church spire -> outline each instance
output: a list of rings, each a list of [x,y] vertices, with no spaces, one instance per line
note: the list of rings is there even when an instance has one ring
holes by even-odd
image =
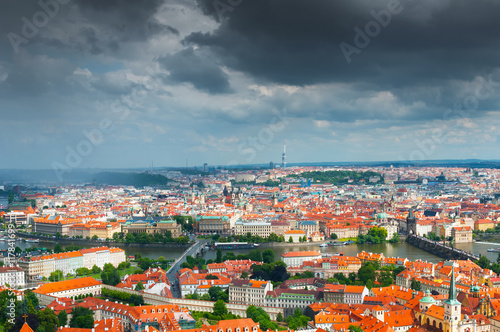
[[[450,283],[450,287],[449,291],[448,300],[445,301],[445,303],[452,304],[452,305],[461,304],[457,301],[456,296],[455,275],[454,272],[454,267],[452,264],[452,271]]]
[[[452,271],[451,280],[450,284],[449,295],[448,299],[451,300],[455,300],[456,298],[456,294],[455,279],[454,270],[454,266],[452,266]]]

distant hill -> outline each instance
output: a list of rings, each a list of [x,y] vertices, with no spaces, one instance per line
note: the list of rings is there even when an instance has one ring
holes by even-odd
[[[161,185],[167,185],[171,180],[166,177],[162,175],[156,174],[150,174],[145,172],[141,173],[112,172],[101,172],[94,175],[94,177],[92,181],[95,180],[97,185],[121,185],[139,187]]]
[[[298,175],[291,175],[290,177],[298,178],[311,179],[313,183],[317,182],[324,183],[330,183],[334,185],[340,185],[349,183],[349,180],[354,180],[350,183],[354,184],[365,183],[370,183],[369,181],[370,177],[379,177],[379,181],[375,183],[379,183],[383,182],[383,176],[377,172],[369,171],[364,172],[348,171],[342,171],[329,171],[321,172],[323,171],[305,172]]]

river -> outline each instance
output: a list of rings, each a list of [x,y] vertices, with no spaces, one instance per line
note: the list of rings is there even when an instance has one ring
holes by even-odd
[[[0,206],[5,206],[7,208],[9,204],[8,203],[8,198],[2,197],[0,197]]]
[[[261,244],[260,249],[262,250],[270,248],[275,252],[275,257],[278,258],[284,253],[289,251],[310,250],[317,250],[323,253],[329,253],[342,252],[347,256],[353,256],[362,251],[378,253],[382,253],[387,257],[405,257],[411,260],[423,259],[422,260],[436,263],[444,259],[412,246],[404,242],[393,244],[389,243],[379,244],[368,244],[358,245],[354,244],[345,246],[331,246],[323,248],[313,245],[303,245],[267,247],[266,244]],[[174,259],[180,256],[184,251],[182,248],[156,248],[124,247],[125,251],[127,255],[134,255],[138,253],[145,257],[154,259],[162,256],[168,259]],[[500,243],[476,242],[478,243],[471,243],[455,244],[457,248],[467,251],[471,251],[476,254],[486,255],[491,261],[496,261],[498,253],[494,252],[487,252],[488,248],[500,247]],[[52,242],[41,242],[37,244],[19,241],[15,244],[22,249],[30,247],[44,247],[53,249],[56,243]],[[215,259],[216,252],[212,250],[206,250],[202,256],[206,259]],[[246,254],[250,250],[232,250],[236,255],[241,254]],[[8,248],[8,242],[0,242],[0,249],[4,250]]]

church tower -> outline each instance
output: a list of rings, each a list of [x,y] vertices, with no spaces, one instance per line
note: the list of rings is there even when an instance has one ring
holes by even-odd
[[[461,304],[456,298],[456,293],[455,280],[454,267],[452,267],[452,272],[448,299],[444,303],[444,332],[454,332],[458,331],[458,326],[461,320]]]
[[[414,216],[413,209],[410,209],[407,218],[407,233],[409,234],[413,234],[417,235],[416,224],[416,217]]]

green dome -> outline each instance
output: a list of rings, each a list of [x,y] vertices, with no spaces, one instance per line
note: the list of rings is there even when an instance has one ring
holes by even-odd
[[[480,287],[477,285],[475,285],[471,287],[471,292],[473,293],[480,292]]]
[[[384,212],[382,212],[377,215],[377,219],[385,219],[387,218],[387,214]]]
[[[435,304],[436,302],[436,301],[431,295],[430,291],[428,289],[425,294],[426,296],[421,299],[420,302],[420,303],[424,303]]]

